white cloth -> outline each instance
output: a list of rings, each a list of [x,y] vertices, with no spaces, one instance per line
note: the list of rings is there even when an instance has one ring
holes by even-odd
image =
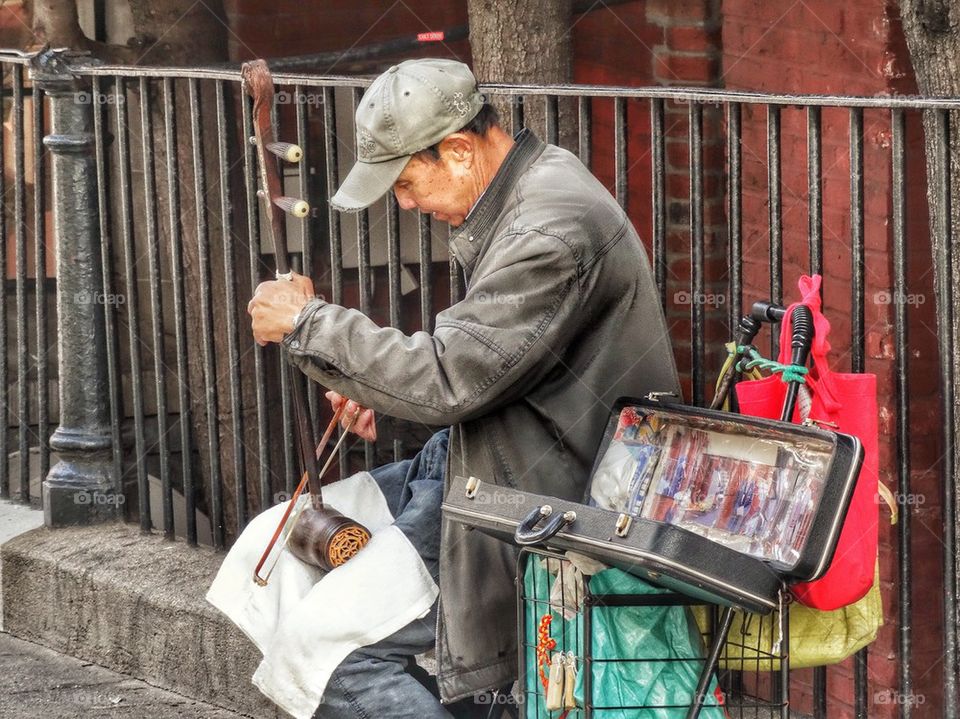
[[[407,537],[392,524],[394,519],[377,484],[369,473],[363,472],[324,487],[324,502],[363,524],[373,533],[368,545],[347,563],[325,574],[295,558],[288,550],[283,550],[266,587],[260,587],[253,580],[253,570],[286,507],[286,502],[261,513],[250,522],[226,557],[205,598],[231,620],[254,642],[264,658],[251,680],[268,698],[297,719],[310,719],[318,707],[331,674],[351,651],[382,640],[429,612],[440,590]],[[263,570],[270,569],[273,552]]]

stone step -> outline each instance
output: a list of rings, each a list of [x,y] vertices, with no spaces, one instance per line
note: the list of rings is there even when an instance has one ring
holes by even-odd
[[[13,635],[145,681],[154,686],[234,711],[268,719],[285,716],[249,682],[261,658],[255,646],[231,623],[203,599],[224,556],[206,547],[191,547],[181,541],[170,542],[157,535],[142,533],[136,526],[118,524],[50,530],[42,527],[23,533],[0,546],[0,566],[4,629]]]

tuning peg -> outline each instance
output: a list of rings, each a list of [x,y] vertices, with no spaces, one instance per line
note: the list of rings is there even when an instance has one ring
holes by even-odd
[[[266,145],[267,150],[284,160],[291,163],[299,162],[303,156],[303,152],[299,145],[283,142],[271,142]]]
[[[284,196],[274,199],[275,204],[284,211],[298,218],[302,218],[307,216],[310,209],[309,205],[306,201]]]

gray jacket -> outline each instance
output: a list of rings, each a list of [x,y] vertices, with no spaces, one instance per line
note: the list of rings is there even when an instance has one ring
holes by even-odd
[[[635,230],[613,197],[573,155],[524,131],[475,208],[451,238],[451,252],[462,268],[467,282],[466,298],[438,315],[434,332],[407,334],[378,326],[360,312],[315,300],[307,305],[295,330],[283,340],[295,364],[314,380],[382,413],[431,425],[452,425],[445,477],[471,476],[532,492],[569,499],[581,499],[612,403],[620,396],[679,390],[674,361],[648,260]],[[439,689],[445,702],[511,682],[517,673],[515,550],[511,546],[443,520],[440,567],[441,606],[437,643]]]

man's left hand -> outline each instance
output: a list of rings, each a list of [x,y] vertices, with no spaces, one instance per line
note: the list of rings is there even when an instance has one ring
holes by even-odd
[[[256,289],[247,309],[252,318],[252,328],[255,341],[263,347],[269,342],[280,342],[294,327],[294,319],[308,301],[314,298],[314,288],[312,282],[308,277],[294,273],[291,280],[277,280],[262,282]]]

